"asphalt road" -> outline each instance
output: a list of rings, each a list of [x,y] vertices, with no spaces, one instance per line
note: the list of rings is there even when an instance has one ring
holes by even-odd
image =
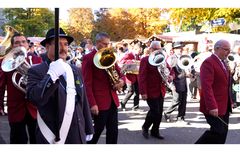
[[[140,109],[136,111],[129,110],[133,104],[132,100],[129,100],[126,111],[119,110],[119,127],[118,144],[192,144],[202,135],[204,131],[208,129],[209,127],[205,120],[204,116],[199,112],[199,104],[198,100],[190,100],[187,104],[186,121],[191,124],[184,123],[180,123],[173,120],[172,122],[166,122],[163,117],[160,127],[160,132],[165,138],[164,140],[160,140],[153,138],[146,139],[142,136],[141,131],[141,127],[144,122],[145,116],[147,112],[148,107],[145,101],[140,100]],[[240,110],[231,114],[230,119],[229,130],[227,139],[226,144],[240,144]],[[3,143],[9,144],[9,127],[7,119],[7,116],[0,116],[0,144],[5,144]],[[172,98],[169,94],[165,99],[164,104],[164,109],[166,109],[170,104]],[[105,130],[101,136],[100,141],[99,139],[99,144],[105,144]],[[172,118],[176,117],[177,112],[175,110],[172,114]],[[122,99],[124,95],[119,95],[119,98]]]

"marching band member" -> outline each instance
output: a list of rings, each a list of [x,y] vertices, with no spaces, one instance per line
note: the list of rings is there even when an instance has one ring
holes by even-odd
[[[14,70],[10,72],[4,72],[0,67],[0,103],[3,103],[5,90],[7,87],[7,97],[8,115],[8,119],[10,127],[10,144],[27,144],[29,140],[31,145],[32,144],[36,144],[36,139],[35,134],[37,111],[36,107],[24,97],[27,95],[14,86],[12,80],[13,73],[17,71],[15,70]],[[12,36],[11,41],[11,48],[22,47],[24,47],[27,51],[29,47],[27,40],[27,39],[24,35],[17,33]],[[32,56],[31,61],[34,65],[35,64],[42,62],[41,58],[37,56]],[[27,56],[27,60],[29,63],[29,59]],[[16,78],[19,79],[19,77]]]
[[[119,100],[116,91],[123,87],[125,83],[124,75],[120,74],[120,69],[115,62],[115,68],[119,76],[119,81],[115,84],[113,86],[106,70],[107,69],[100,69],[95,65],[93,60],[95,55],[99,50],[103,48],[107,48],[110,42],[110,38],[108,34],[104,33],[98,33],[96,36],[96,47],[88,54],[83,57],[82,66],[83,75],[84,81],[86,85],[86,90],[88,99],[93,117],[94,123],[94,130],[95,132],[92,140],[87,143],[91,144],[95,144],[97,143],[104,128],[106,125],[106,144],[117,144],[118,132],[118,115],[117,108],[119,105]]]
[[[228,131],[229,114],[232,110],[231,105],[232,107],[230,88],[230,72],[226,65],[224,61],[230,53],[230,43],[225,40],[220,40],[215,43],[214,48],[214,53],[203,62],[201,66],[200,74],[202,90],[200,98],[200,110],[204,115],[208,124],[210,125],[210,130],[205,131],[203,135],[196,141],[196,144],[223,144],[225,143]]]
[[[200,69],[201,65],[205,59],[211,56],[212,54],[212,44],[206,44],[204,49],[199,53],[201,54],[196,55],[193,59],[195,63],[194,64],[195,74],[197,81],[197,85],[199,93],[200,95],[201,93],[201,89],[200,74]]]
[[[124,98],[121,102],[121,107],[123,111],[125,111],[127,102],[131,97],[134,93],[134,101],[133,105],[132,110],[135,110],[139,108],[139,99],[138,74],[132,73],[127,73],[125,74],[126,80],[126,87],[127,92]],[[126,65],[130,63],[135,63],[136,61],[140,61],[140,57],[141,49],[140,45],[138,43],[134,45],[132,49],[131,49],[125,54],[124,55],[120,61],[121,66],[122,65]]]
[[[165,85],[162,77],[161,76],[157,66],[154,66],[149,63],[149,56],[146,56],[141,59],[139,73],[139,91],[141,95],[143,100],[146,100],[148,105],[150,109],[147,114],[145,120],[145,121],[142,127],[142,135],[147,139],[149,138],[149,134],[148,131],[152,124],[151,132],[151,136],[152,136],[158,139],[164,139],[164,137],[160,135],[159,131],[160,123],[162,118],[163,106],[164,98],[166,91]],[[150,49],[152,53],[154,49]],[[153,44],[158,44],[154,42]],[[152,48],[154,48],[153,46],[152,44]]]
[[[240,85],[240,45],[236,45],[238,46],[235,46],[234,51],[237,54],[234,57],[236,62],[234,63],[236,64],[234,69],[233,78],[234,86]],[[240,106],[240,92],[238,87],[238,91],[233,90],[234,95],[233,100],[235,105],[234,109],[235,108]]]
[[[164,116],[167,122],[168,121],[169,123],[170,119],[170,115],[174,110],[178,108],[177,120],[180,121],[185,121],[185,118],[187,99],[187,83],[186,79],[187,75],[185,70],[180,68],[178,64],[176,64],[172,69],[174,72],[174,76],[173,81],[174,87],[172,87],[172,89],[173,99],[171,105],[164,112]],[[182,51],[184,46],[183,44],[179,42],[175,42],[174,44],[173,42],[173,48],[175,53],[178,58],[179,59],[182,54]]]
[[[36,135],[37,144],[84,144],[86,141],[91,140],[93,132],[92,119],[85,91],[85,85],[82,78],[81,71],[75,65],[69,65],[66,61],[68,54],[68,48],[70,44],[74,39],[70,36],[67,36],[64,31],[60,27],[59,38],[59,59],[55,61],[55,40],[54,27],[47,32],[46,37],[40,44],[45,47],[47,51],[46,57],[46,61],[29,69],[28,73],[27,96],[37,107],[38,111]]]

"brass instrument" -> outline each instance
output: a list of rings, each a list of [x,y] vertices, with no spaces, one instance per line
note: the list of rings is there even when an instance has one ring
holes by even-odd
[[[190,69],[193,64],[193,60],[190,55],[181,55],[178,60],[178,61],[177,65],[180,66],[178,67],[186,71]]]
[[[8,72],[12,71],[16,69],[12,76],[12,81],[14,86],[23,92],[26,93],[26,89],[25,88],[27,84],[27,72],[30,67],[31,67],[29,63],[26,61],[27,51],[24,47],[17,47],[13,49],[5,56],[5,57],[2,62],[1,67],[4,72]],[[21,76],[17,83],[17,81],[16,76],[17,78],[17,74],[20,74]]]
[[[68,64],[72,64],[71,63],[75,58],[76,55],[75,54],[74,50],[70,49],[68,51],[68,55],[66,61]]]
[[[226,63],[228,68],[232,74],[233,73],[234,73],[235,70],[237,66],[237,60],[238,60],[235,52],[231,52],[227,57]]]
[[[125,73],[132,74],[139,74],[140,62],[139,60],[135,60],[131,63],[129,63],[123,64],[123,65],[121,69],[121,73],[127,74]]]
[[[236,58],[235,55],[237,54],[232,52],[228,55],[227,60],[229,62],[236,62]]]
[[[160,74],[165,85],[170,89],[172,88],[172,83],[170,83],[169,84],[168,79],[170,75],[170,72],[168,68],[167,69],[166,59],[165,55],[162,52],[162,50],[157,50],[153,52],[149,55],[148,61],[150,65],[151,64],[153,66],[157,66],[158,70],[158,71]]]
[[[105,69],[109,76],[111,81],[112,85],[113,86],[119,82],[119,76],[115,68],[115,64],[117,60],[117,56],[115,51],[111,48],[103,48],[98,51],[97,52],[94,56],[93,61],[95,66],[100,69]]]
[[[4,57],[11,49],[11,40],[12,36],[16,33],[18,33],[18,31],[12,27],[7,25],[8,26],[5,26],[6,35],[4,39],[0,44],[0,59],[4,58]]]

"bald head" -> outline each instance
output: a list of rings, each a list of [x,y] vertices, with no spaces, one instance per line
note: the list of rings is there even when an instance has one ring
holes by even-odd
[[[231,50],[231,48],[230,43],[226,40],[220,40],[216,42],[214,46],[214,52],[219,58],[223,60],[226,59],[229,54]]]
[[[153,50],[157,50],[161,48],[161,45],[159,41],[152,41],[150,45],[150,48]]]

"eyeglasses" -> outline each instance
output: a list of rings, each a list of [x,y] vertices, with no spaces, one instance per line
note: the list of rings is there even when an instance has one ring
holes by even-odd
[[[109,43],[100,42],[104,45],[107,46],[109,45]]]
[[[230,48],[218,47],[224,50],[225,51],[231,51],[231,49]]]

